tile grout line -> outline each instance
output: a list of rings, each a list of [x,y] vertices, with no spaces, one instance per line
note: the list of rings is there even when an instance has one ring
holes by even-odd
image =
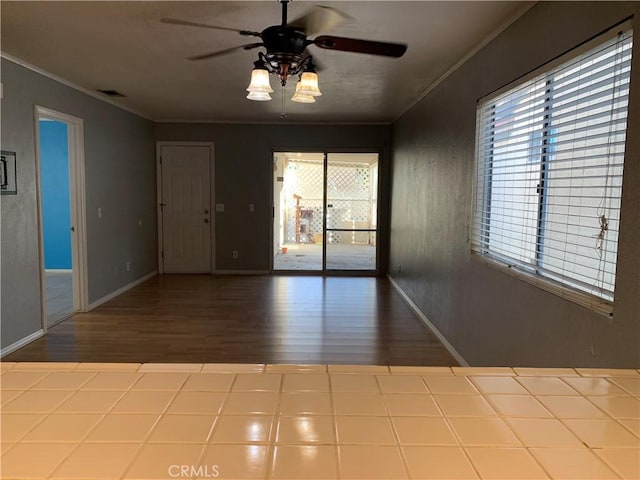
[[[331,372],[328,364],[327,367],[327,383],[329,384],[329,388],[328,392],[329,396],[329,403],[331,410],[331,425],[333,433],[333,437],[335,441],[333,445],[333,456],[336,462],[336,477],[340,478],[341,467],[340,456],[340,450],[338,446],[339,441],[338,434],[338,416],[336,412],[335,404],[333,396],[333,383],[331,380]]]
[[[396,426],[391,415],[391,412],[387,411],[387,420],[391,426],[392,431],[396,444],[395,446],[400,456],[405,473],[407,478],[411,478],[411,473],[406,456],[404,449],[401,443],[398,431]],[[380,382],[380,376],[375,375],[375,380],[377,384],[380,391],[382,392],[383,400],[386,406],[387,403],[385,399],[387,392],[384,392],[382,386]],[[421,381],[425,387],[427,392],[430,392],[423,378],[419,377]]]
[[[440,411],[443,419],[448,428],[451,432],[458,443],[458,446],[462,452],[464,456],[471,466],[476,475],[478,479],[481,479],[482,477],[477,467],[471,458],[465,447],[461,436],[451,423],[446,415],[442,411],[438,405]]]
[[[139,458],[141,453],[146,445],[149,445],[148,440],[161,420],[164,416],[166,412],[177,396],[180,390],[186,382],[185,379],[169,400],[162,411],[158,413],[156,420],[152,425],[144,438],[140,444],[140,446],[137,451],[123,471],[122,475],[118,478],[125,479],[127,475],[135,463]],[[144,377],[144,373],[150,373],[148,372],[135,372],[137,373],[143,373],[130,387],[128,391],[133,391],[133,387],[140,382],[140,380]],[[154,391],[152,390],[137,390],[140,391]],[[134,412],[123,412],[123,414],[132,413]],[[187,379],[191,376],[187,375]]]
[[[211,441],[215,431],[218,427],[219,421],[223,414],[223,410],[229,398],[236,381],[238,377],[238,373],[232,373],[233,376],[229,385],[228,390],[224,392],[225,396],[214,419],[214,421],[210,428],[202,448],[196,459],[195,466],[199,468],[201,466],[204,459],[205,453],[210,445],[212,445]],[[182,384],[178,393],[183,392],[184,387],[193,374],[189,373],[184,383]],[[195,373],[203,373],[204,363],[199,372],[192,372]],[[167,406],[167,411],[173,401]],[[162,417],[164,417],[163,413]]]
[[[618,471],[618,469],[605,458],[604,458],[595,451],[594,450],[594,455],[602,462],[613,472],[621,479],[626,480],[630,477],[627,477],[622,473]]]
[[[126,393],[126,391],[122,393],[119,399],[115,401],[107,411],[102,413],[102,414],[98,420],[76,444],[65,458],[55,466],[48,477],[49,478],[53,478],[58,470],[66,463],[76,451],[80,449],[81,446],[86,444],[86,440],[106,416],[109,410],[113,409],[114,407]],[[65,399],[56,409],[61,406],[74,395],[81,391],[82,386],[86,385],[89,381],[97,376],[99,372],[96,372],[89,377],[86,381],[76,387],[75,392]],[[55,413],[55,409],[50,413]],[[77,414],[80,412],[72,412]]]
[[[327,379],[329,386],[329,392],[328,392],[331,411],[331,416],[332,428],[335,441],[333,446],[334,450],[334,456],[336,464],[336,473],[338,480],[341,476],[341,462],[339,446],[338,427],[337,420],[338,416],[335,407],[334,397],[333,386],[331,379],[331,373],[329,370],[329,366],[327,366]]]
[[[266,447],[265,459],[264,478],[265,480],[269,478],[272,465],[275,459],[275,453],[277,436],[279,432],[279,422],[280,418],[279,414],[281,403],[281,398],[284,388],[285,373],[277,373],[280,375],[280,379],[276,404],[275,409],[271,417],[269,437],[269,441]],[[267,370],[265,365],[265,375]]]

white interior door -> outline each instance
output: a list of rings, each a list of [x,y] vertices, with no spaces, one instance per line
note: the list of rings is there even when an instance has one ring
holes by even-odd
[[[211,146],[181,145],[161,145],[161,182],[162,249],[161,256],[164,273],[211,273]]]

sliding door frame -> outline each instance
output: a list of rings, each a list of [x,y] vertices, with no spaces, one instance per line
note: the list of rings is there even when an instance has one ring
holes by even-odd
[[[381,195],[383,186],[382,182],[383,148],[328,148],[272,147],[270,153],[270,161],[273,166],[274,154],[284,152],[323,153],[323,209],[322,228],[323,232],[322,253],[322,270],[274,270],[274,223],[276,206],[274,200],[274,189],[276,170],[271,167],[270,197],[272,205],[272,214],[270,224],[270,270],[272,274],[298,275],[335,276],[379,276],[384,273],[381,268],[382,253],[380,229],[382,225],[386,225],[380,215],[388,210],[380,208],[380,202],[382,198],[386,199],[386,195]],[[326,257],[327,243],[326,239],[327,227],[327,199],[328,155],[340,153],[352,154],[365,153],[374,153],[378,155],[378,163],[376,223],[376,264],[374,270],[326,270]]]

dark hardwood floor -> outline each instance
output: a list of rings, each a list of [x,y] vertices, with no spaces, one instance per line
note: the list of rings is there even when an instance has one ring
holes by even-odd
[[[196,363],[265,363],[415,365],[458,365],[454,359],[437,339],[419,320],[385,278],[280,276],[206,276],[167,275],[157,276],[90,312],[78,314],[50,329],[48,334],[3,359],[9,361],[149,362]]]

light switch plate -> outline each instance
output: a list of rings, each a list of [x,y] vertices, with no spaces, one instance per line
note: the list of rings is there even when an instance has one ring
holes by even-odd
[[[216,212],[224,212],[224,204],[222,203],[217,203],[215,207],[216,208]]]

